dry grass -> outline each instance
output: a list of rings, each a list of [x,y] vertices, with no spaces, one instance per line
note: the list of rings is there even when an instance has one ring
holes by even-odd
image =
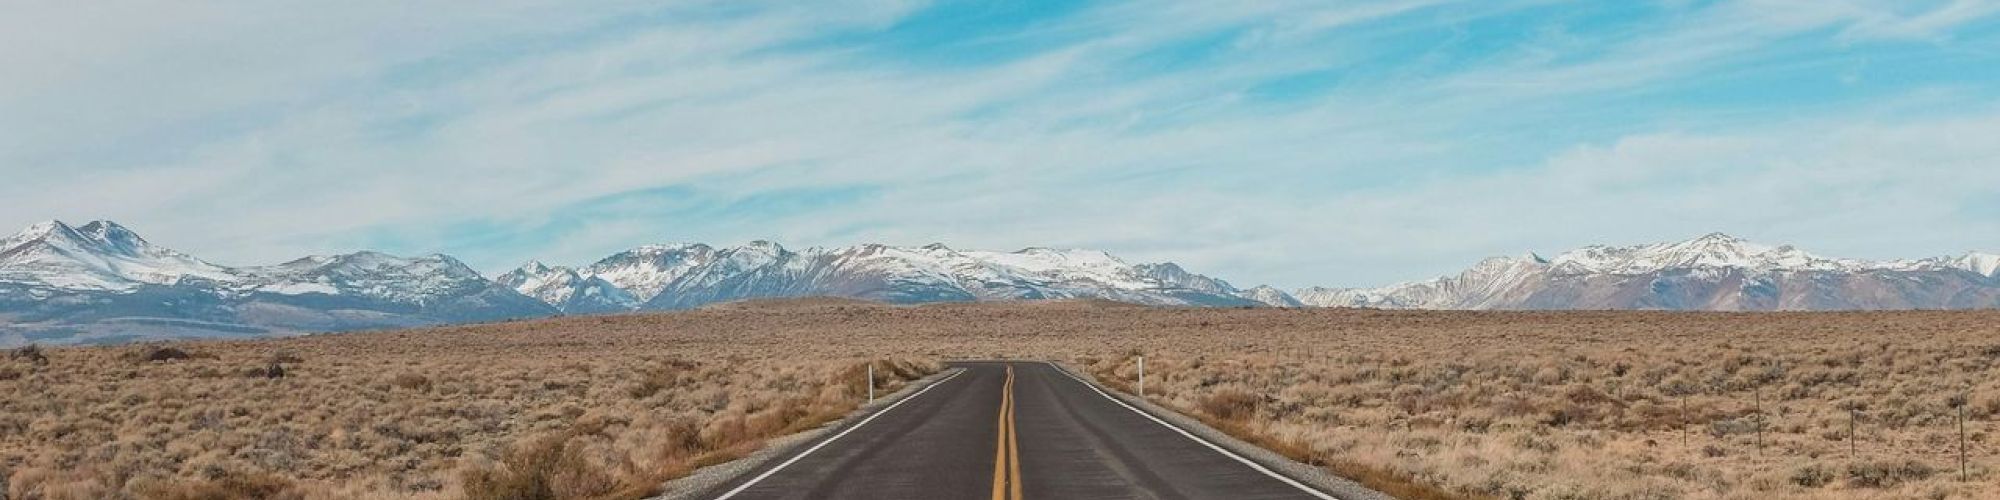
[[[1412,498],[1995,498],[2000,492],[1994,470],[1993,420],[2000,412],[2000,313],[1686,314],[1638,313],[1405,313],[1356,311],[1291,313],[1251,312],[1198,321],[1238,335],[1195,335],[1146,349],[1152,399],[1295,458],[1321,464],[1389,492]],[[1132,352],[1083,360],[1101,379],[1128,380],[1137,375]],[[1957,414],[1965,410],[1969,481],[1959,481]],[[1855,421],[1855,443],[1848,440],[1850,409]]]
[[[766,439],[809,429],[850,412],[866,395],[857,375],[870,358],[859,352],[731,346],[728,335],[648,327],[601,329],[596,318],[567,322],[259,341],[41,350],[44,363],[25,355],[0,366],[19,375],[0,383],[0,491],[15,499],[328,499],[339,498],[616,499],[644,497],[668,479],[753,451]],[[933,362],[878,362],[877,374],[890,389],[936,370]]]
[[[0,454],[14,498],[239,498],[274,487],[274,498],[625,498],[674,475],[750,451],[768,437],[801,430],[848,411],[859,397],[859,363],[869,359],[1025,358],[1067,360],[1117,386],[1135,375],[1134,353],[1146,354],[1152,398],[1270,448],[1333,469],[1407,498],[2000,498],[1992,424],[2000,408],[2000,312],[1792,314],[1520,313],[1146,309],[1087,303],[889,307],[836,302],[802,301],[645,316],[618,316],[252,342],[175,344],[188,358],[139,362],[124,348],[53,349],[0,361]],[[1966,410],[1971,479],[1959,482],[1954,403]],[[880,366],[878,375],[914,378],[926,365]],[[1856,457],[1848,457],[1848,410],[1857,415]],[[262,374],[282,355],[282,376]]]

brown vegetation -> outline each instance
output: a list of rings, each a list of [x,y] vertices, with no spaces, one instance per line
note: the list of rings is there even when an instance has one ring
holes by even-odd
[[[847,412],[861,398],[860,363],[869,359],[1019,358],[1064,360],[1120,387],[1136,376],[1135,354],[1146,355],[1149,397],[1254,442],[1407,498],[2000,498],[1992,424],[2000,408],[2000,312],[1766,314],[1393,312],[1337,310],[1181,310],[1070,303],[890,307],[834,301],[792,301],[658,315],[613,316],[250,342],[175,344],[188,358],[135,362],[136,347],[48,349],[44,364],[13,356],[0,365],[0,393],[0,459],[15,498],[230,498],[270,490],[303,498],[627,498],[675,475],[751,451],[769,437],[806,429]],[[1970,481],[1959,481],[1956,415],[1961,407],[1966,417]],[[877,365],[878,377],[906,379],[928,372],[928,364]]]
[[[1762,314],[1579,313],[1249,312],[1196,321],[1237,335],[1193,334],[1146,349],[1149,397],[1249,440],[1405,498],[1990,498],[2000,496],[1991,432],[2000,404],[2000,317],[1994,312]],[[1082,360],[1099,378],[1122,382],[1136,377],[1136,351]],[[1961,406],[1966,416],[1968,480],[1959,480],[1957,416]]]
[[[34,350],[44,361],[20,354],[0,364],[0,490],[6,499],[335,499],[335,498],[620,499],[647,496],[667,480],[759,448],[764,440],[815,427],[846,414],[866,398],[860,374],[869,356],[861,351],[737,344],[724,332],[655,329],[629,320],[586,318],[557,322],[228,342]],[[936,370],[935,363],[899,361],[878,362],[876,372],[887,391]],[[625,327],[601,328],[601,321],[628,321]]]

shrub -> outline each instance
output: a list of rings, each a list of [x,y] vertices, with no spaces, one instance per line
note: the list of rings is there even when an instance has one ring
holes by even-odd
[[[1238,389],[1224,389],[1201,399],[1198,404],[1201,411],[1218,419],[1229,420],[1247,419],[1253,416],[1261,403],[1261,397],[1246,391]]]
[[[1851,464],[1848,468],[1848,485],[1858,488],[1885,488],[1897,486],[1906,481],[1927,479],[1937,471],[1926,463],[1911,461],[1876,461]]]
[[[389,382],[392,386],[415,391],[429,391],[432,386],[432,382],[424,375],[412,373],[402,373],[391,378]]]
[[[138,497],[154,500],[226,500],[235,499],[296,500],[305,498],[304,494],[296,489],[291,481],[271,474],[249,474],[234,472],[226,472],[214,479],[187,482],[163,480],[143,483],[134,488]]]
[[[580,447],[572,443],[572,435],[564,434],[535,439],[511,448],[502,458],[497,468],[473,468],[462,476],[464,492],[468,498],[496,500],[549,500],[602,497],[627,488],[603,466],[591,463]]]
[[[650,397],[667,388],[678,384],[683,374],[696,370],[701,367],[698,363],[682,359],[669,359],[652,364],[639,370],[637,383],[626,388],[626,392],[635,399],[644,399]]]
[[[26,361],[36,365],[43,365],[47,364],[49,360],[43,351],[38,345],[32,344],[12,350],[9,354],[9,359]]]
[[[136,362],[155,362],[190,359],[198,356],[194,353],[178,348],[169,346],[151,345],[142,345],[127,353],[127,359]]]
[[[243,373],[246,378],[263,378],[276,379],[283,378],[286,372],[282,365],[277,362],[272,362],[267,367],[246,369]]]
[[[1816,464],[1810,464],[1795,470],[1789,480],[1796,485],[1807,488],[1819,488],[1831,483],[1835,478],[1834,472]]]

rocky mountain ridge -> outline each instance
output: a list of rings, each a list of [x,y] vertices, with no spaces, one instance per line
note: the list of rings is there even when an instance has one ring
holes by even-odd
[[[1724,310],[1728,311],[1805,310],[1959,309],[2000,307],[2000,255],[1981,253],[1913,260],[1874,261],[1824,257],[1789,246],[1770,246],[1718,233],[1684,241],[1620,247],[1590,246],[1546,259],[1536,255],[1490,258],[1456,275],[1377,288],[1306,288],[1292,294],[1308,306],[1419,309],[1577,309]]]
[[[1590,246],[1546,258],[1535,254],[1489,258],[1455,275],[1376,288],[1308,288],[1287,292],[1266,285],[1244,289],[1171,263],[1132,263],[1098,250],[1033,248],[1010,252],[959,250],[938,244],[910,248],[877,244],[794,250],[766,240],[726,248],[697,243],[646,245],[573,267],[532,262],[490,280],[455,258],[439,254],[405,258],[374,252],[308,257],[270,266],[227,267],[150,243],[128,228],[103,220],[76,227],[51,220],[0,240],[0,344],[113,342],[162,338],[280,335],[586,314],[687,309],[747,299],[835,296],[898,304],[943,302],[1099,299],[1159,306],[1212,307],[1353,307],[1410,309],[1470,309],[1852,310],[2000,308],[2000,255],[1980,253],[1912,260],[1877,261],[1824,257],[1789,246],[1764,245],[1717,233],[1679,242],[1626,246]]]
[[[271,266],[233,268],[218,265],[150,243],[116,222],[98,221],[75,227],[51,220],[0,241],[0,344],[41,343],[103,343],[164,338],[262,336],[516,319],[560,314],[555,308],[489,280],[456,259],[439,254],[408,258],[371,252],[309,257]]]
[[[656,245],[622,252],[585,267],[564,267],[532,262],[502,276],[498,281],[571,313],[616,310],[673,310],[746,299],[815,296],[838,296],[902,304],[946,302],[1093,298],[1162,306],[1243,306],[1284,305],[1282,293],[1255,295],[1214,278],[1188,272],[1174,263],[1131,264],[1102,251],[1033,248],[1012,252],[960,251],[938,244],[919,247],[901,247],[873,244],[839,248],[811,248],[795,251],[772,242],[760,241],[737,247],[716,248],[703,244]],[[575,299],[607,286],[601,297],[620,292],[633,300],[613,304]]]

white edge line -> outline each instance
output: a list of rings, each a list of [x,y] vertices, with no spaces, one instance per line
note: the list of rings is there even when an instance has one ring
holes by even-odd
[[[1084,385],[1107,399],[1152,421],[1170,429],[1223,455],[1233,459],[1255,470],[1323,500],[1340,500],[1337,498],[1308,486],[1298,481],[1271,470],[1264,466],[1167,422],[1112,396],[1093,384],[1051,362],[1043,361],[1053,368]]]
[[[871,414],[854,425],[831,437],[820,442],[780,464],[731,490],[715,498],[715,500],[726,500],[740,493],[827,445],[864,426],[876,418],[946,382],[966,372],[961,368],[959,371],[926,386],[917,392]]]

